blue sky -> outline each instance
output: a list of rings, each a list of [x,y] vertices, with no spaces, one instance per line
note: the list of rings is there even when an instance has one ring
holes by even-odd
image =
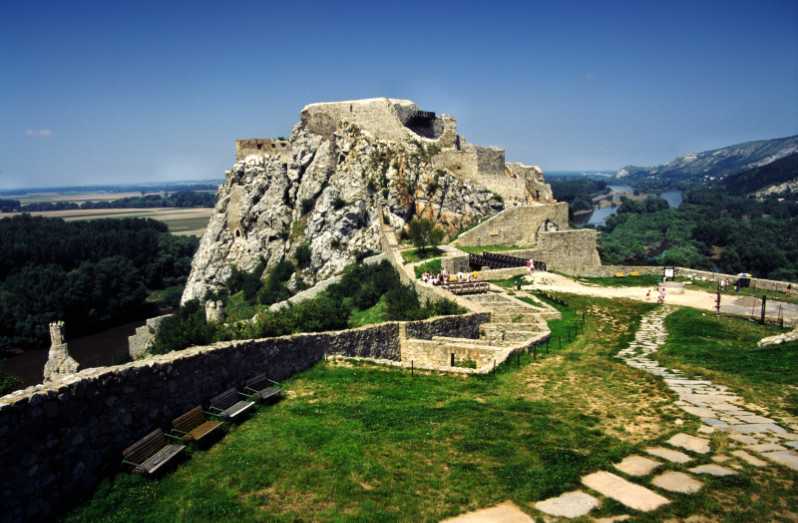
[[[612,2],[464,2],[251,2],[4,2],[0,8],[0,187],[120,183],[221,177],[233,160],[234,138],[288,134],[302,106],[315,101],[386,96],[412,99],[426,109],[455,115],[462,134],[472,142],[505,147],[509,159],[539,164],[546,170],[618,168],[626,164],[656,164],[680,154],[756,139],[798,134],[798,2],[761,0],[746,2]]]

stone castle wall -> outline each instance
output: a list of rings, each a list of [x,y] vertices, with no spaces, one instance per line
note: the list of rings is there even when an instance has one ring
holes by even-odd
[[[393,322],[343,331],[301,334],[274,338],[225,342],[203,347],[195,347],[118,366],[87,369],[59,382],[27,388],[0,398],[0,438],[3,442],[0,465],[6,479],[0,492],[0,521],[49,520],[73,503],[92,492],[100,479],[119,468],[122,450],[157,427],[168,429],[172,419],[198,404],[205,404],[210,397],[231,387],[240,387],[246,379],[264,371],[272,379],[281,380],[307,369],[328,354],[398,361],[401,356],[401,334],[404,329],[419,334],[454,336],[477,332],[486,315],[469,314],[407,323]]]
[[[610,277],[618,273],[628,274],[632,272],[643,274],[651,274],[662,275],[664,268],[660,266],[604,265],[593,267],[587,267],[571,270],[562,270],[570,275],[588,277]],[[722,273],[718,273],[683,267],[675,267],[675,275],[679,277],[692,278],[715,282],[724,279],[733,284],[737,279],[737,275]],[[774,291],[798,295],[798,283],[760,278],[751,278],[750,288]]]
[[[236,157],[237,161],[245,159],[248,156],[254,154],[271,154],[283,157],[288,161],[290,160],[290,142],[285,139],[259,138],[253,138],[251,139],[240,139],[235,141]]]
[[[565,230],[569,228],[568,215],[568,205],[564,202],[539,204],[510,208],[501,212],[460,235],[456,243],[465,246],[509,245],[528,246],[535,246],[538,242],[540,229],[547,221],[560,231]]]
[[[384,98],[374,98],[361,100],[315,103],[305,106],[301,112],[302,124],[313,133],[325,136],[331,136],[342,122],[349,122],[378,138],[395,141],[405,141],[411,139],[436,142],[443,147],[450,147],[454,144],[456,135],[456,121],[452,118],[443,116],[435,119],[434,126],[437,137],[433,139],[421,137],[405,126],[405,122],[418,108],[416,104],[408,100]]]
[[[550,270],[563,271],[572,271],[585,270],[602,265],[597,248],[597,242],[598,232],[591,229],[576,229],[571,230],[541,233],[536,247],[528,252],[528,256],[545,263]]]

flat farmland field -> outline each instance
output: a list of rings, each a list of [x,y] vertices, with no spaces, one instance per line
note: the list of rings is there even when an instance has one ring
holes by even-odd
[[[151,218],[165,223],[173,234],[201,236],[206,227],[213,209],[209,208],[145,208],[139,209],[132,208],[128,209],[90,209],[84,210],[78,209],[57,211],[35,212],[29,214],[36,216],[62,218],[66,221],[88,220],[108,218],[129,218],[133,217],[146,218]],[[17,215],[19,213],[8,213],[0,216],[9,217]]]
[[[106,201],[132,197],[137,197],[142,196],[142,192],[88,192],[86,193],[32,193],[17,198],[23,205],[32,203],[45,202],[56,202],[67,201],[72,202],[95,201]]]

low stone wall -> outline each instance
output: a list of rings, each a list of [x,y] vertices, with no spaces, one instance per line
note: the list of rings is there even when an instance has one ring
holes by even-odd
[[[0,398],[0,466],[6,479],[0,492],[0,521],[47,520],[92,491],[100,479],[118,467],[123,449],[157,427],[168,429],[172,419],[198,404],[205,404],[210,397],[231,387],[239,387],[247,379],[259,373],[266,373],[271,379],[280,380],[307,369],[328,354],[400,362],[403,322],[390,322],[346,331],[301,334],[274,338],[225,342],[203,347],[195,347],[118,366],[87,369],[57,382],[27,388]],[[485,315],[472,314],[410,322],[410,331],[422,335],[459,336],[477,331]]]
[[[451,316],[438,318],[433,320],[413,321],[406,323],[406,333],[409,338],[430,339],[434,336],[443,336],[475,339],[479,338],[479,328],[481,324],[490,321],[490,313],[475,313],[462,316]]]
[[[439,287],[424,283],[416,278],[414,272],[406,267],[399,251],[399,244],[393,231],[388,225],[383,224],[380,230],[380,236],[382,253],[389,262],[395,268],[399,275],[400,279],[404,284],[413,286],[422,302],[428,300],[435,302],[447,299],[456,303],[460,306],[469,311],[478,313],[484,311],[479,305],[469,300],[465,299]]]
[[[562,269],[561,271],[572,276],[591,277],[609,277],[619,273],[629,274],[633,272],[641,274],[653,274],[662,275],[664,270],[662,266],[603,265],[592,267],[584,267],[572,269]],[[736,275],[706,271],[682,267],[675,267],[675,276],[680,277],[698,279],[708,281],[717,281],[724,279],[733,284],[737,279]],[[757,278],[751,278],[751,288],[775,291],[791,294],[798,294],[798,283]]]

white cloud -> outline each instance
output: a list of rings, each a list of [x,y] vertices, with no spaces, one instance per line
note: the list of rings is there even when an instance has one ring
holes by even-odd
[[[38,138],[46,138],[51,137],[53,133],[51,129],[44,128],[40,129],[27,129],[24,134],[29,137]]]

